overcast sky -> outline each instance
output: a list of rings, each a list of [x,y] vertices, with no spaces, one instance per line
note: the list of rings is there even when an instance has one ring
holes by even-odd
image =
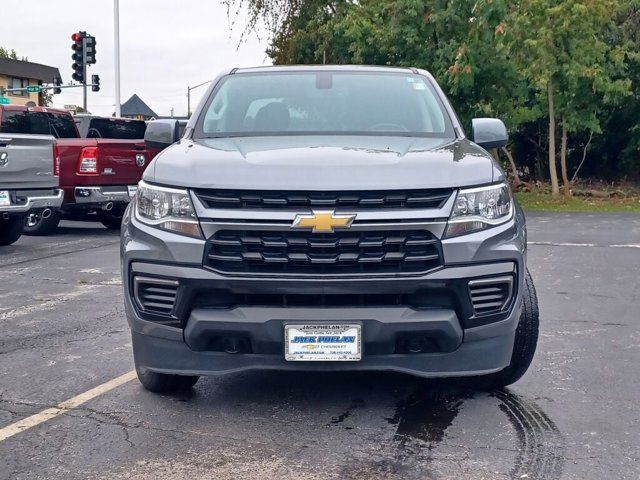
[[[238,46],[244,23],[231,28],[225,7],[217,0],[120,0],[121,90],[121,99],[123,103],[135,92],[159,115],[169,115],[173,106],[175,115],[184,115],[187,109],[186,88],[211,79],[224,68],[271,64],[264,52],[267,46],[265,39],[259,40],[254,34]],[[100,74],[101,92],[94,93],[89,90],[88,107],[93,114],[110,115],[114,112],[114,33],[112,0],[70,0],[58,1],[44,0],[16,1],[0,0],[7,8],[2,8],[2,24],[0,28],[0,45],[6,49],[15,49],[19,56],[26,56],[31,61],[59,67],[65,85],[72,79],[71,36],[74,31],[84,30],[96,37],[97,63],[88,68],[88,75]],[[55,95],[53,106],[60,107],[66,104],[82,105],[82,89],[63,89],[63,94]],[[207,87],[202,87],[192,92],[192,110],[198,102]]]

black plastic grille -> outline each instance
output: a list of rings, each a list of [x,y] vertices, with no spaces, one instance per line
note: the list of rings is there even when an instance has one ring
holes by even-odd
[[[213,189],[211,190],[195,190],[196,195],[207,208],[238,209],[242,208],[255,209],[277,209],[324,208],[343,208],[373,209],[402,208],[406,209],[423,208],[441,208],[452,193],[452,189],[366,191],[343,191],[337,192],[317,191],[270,191],[248,190],[231,190]]]
[[[504,277],[475,280],[469,282],[469,291],[475,314],[479,315],[491,314],[506,310],[512,297],[513,287],[513,278],[509,276]]]
[[[136,276],[134,279],[134,285],[135,297],[141,310],[145,312],[163,315],[170,315],[173,311],[176,300],[178,285],[177,281]]]
[[[232,273],[313,274],[325,275],[338,274],[385,274],[426,272],[443,264],[440,241],[427,230],[397,231],[314,233],[302,231],[271,232],[267,231],[225,230],[217,232],[209,241],[205,254],[205,265],[221,272]]]

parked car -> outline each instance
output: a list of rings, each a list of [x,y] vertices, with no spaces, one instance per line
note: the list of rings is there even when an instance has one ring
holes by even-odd
[[[70,113],[64,110],[39,107],[5,105],[0,107],[0,133],[45,134],[55,136],[60,165],[60,186],[64,192],[63,205],[57,209],[35,209],[30,212],[25,225],[25,233],[35,235],[46,235],[55,230],[62,218],[74,220],[98,220],[111,229],[119,229],[123,213],[144,171],[158,151],[146,148],[143,138],[133,139],[82,138]]]
[[[80,135],[83,138],[133,139],[143,139],[146,128],[146,122],[142,120],[137,120],[124,118],[104,117],[85,114],[78,114],[73,116]]]
[[[56,160],[57,156],[54,138],[48,135],[29,135],[0,133],[0,246],[9,245],[17,241],[23,232],[26,217],[30,211],[52,209],[60,207],[63,199],[63,191],[58,188],[59,182],[59,165]]]
[[[149,123],[145,137],[153,147],[167,147],[146,171],[122,223],[121,254],[126,316],[130,327],[136,370],[143,386],[155,392],[193,387],[199,376],[251,369],[282,370],[388,370],[428,377],[480,377],[479,385],[501,388],[516,381],[527,371],[535,351],[539,328],[536,292],[526,266],[526,231],[524,214],[510,191],[503,172],[487,150],[507,144],[507,131],[499,119],[474,118],[469,138],[445,95],[428,71],[410,68],[331,66],[277,67],[230,70],[214,80],[189,122],[181,140],[175,145],[176,124]]]

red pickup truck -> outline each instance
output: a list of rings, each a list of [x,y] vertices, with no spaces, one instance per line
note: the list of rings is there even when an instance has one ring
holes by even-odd
[[[122,139],[102,138],[82,138],[73,117],[68,111],[41,107],[5,105],[0,107],[0,133],[49,134],[56,138],[54,149],[56,160],[60,167],[60,188],[64,190],[64,201],[59,209],[46,208],[30,212],[25,224],[25,233],[35,235],[46,235],[57,228],[60,219],[83,220],[98,220],[111,229],[118,229],[123,213],[133,194],[144,170],[159,151],[146,147],[143,138],[133,139],[125,133],[133,130],[144,133],[138,120],[102,118],[102,123],[108,122],[112,128],[102,128],[106,132],[119,132],[124,135]]]

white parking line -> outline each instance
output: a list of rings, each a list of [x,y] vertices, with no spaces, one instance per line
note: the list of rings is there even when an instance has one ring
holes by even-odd
[[[556,246],[581,247],[593,247],[616,248],[640,248],[640,244],[605,244],[583,243],[559,242],[537,241],[530,241],[526,243],[529,245]]]
[[[38,303],[22,306],[12,309],[0,313],[0,320],[6,320],[30,314],[34,312],[41,311],[51,310],[59,305],[101,288],[120,284],[120,278],[115,278],[104,282],[96,284],[81,284],[72,292],[50,295],[46,297],[34,300]]]
[[[581,243],[561,242],[557,242],[537,241],[533,241],[529,242],[526,242],[530,245],[539,245],[558,246],[562,246],[583,247],[595,247],[597,244],[589,243]]]
[[[54,407],[48,408],[38,413],[18,421],[1,429],[0,430],[0,442],[1,442],[17,434],[36,426],[65,413],[93,399],[130,381],[136,377],[136,372],[133,370],[106,382],[96,387],[60,403]]]

